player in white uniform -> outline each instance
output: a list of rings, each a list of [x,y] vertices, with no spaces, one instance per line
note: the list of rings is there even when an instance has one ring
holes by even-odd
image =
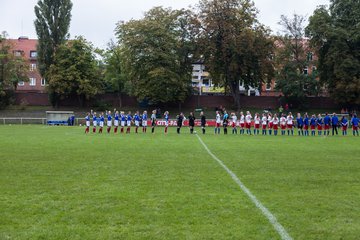
[[[281,135],[285,135],[286,123],[286,119],[285,114],[282,114],[282,116],[280,118]]]
[[[216,121],[215,134],[220,134],[221,118],[219,111],[216,111]]]
[[[243,113],[244,112],[240,112],[240,122],[239,120],[240,128],[240,134],[244,134],[245,132],[245,117]]]
[[[287,132],[289,136],[290,134],[290,132],[292,136],[294,132],[293,127],[294,119],[291,112],[290,112],[287,117],[287,129],[288,127]]]
[[[279,117],[278,119],[277,114],[274,114],[274,117],[272,119],[273,124],[274,136],[277,136],[278,131]]]
[[[250,112],[248,110],[247,113],[245,117],[245,121],[246,129],[248,135],[251,135],[251,127],[252,117]]]
[[[146,133],[148,123],[147,122],[148,118],[147,113],[147,111],[144,111],[142,117],[142,121],[143,133]]]
[[[237,117],[235,113],[233,111],[231,114],[232,124],[231,122],[232,130],[232,134],[237,134]]]
[[[260,116],[258,113],[256,113],[254,119],[254,135],[259,135],[260,121],[261,121]]]
[[[266,135],[266,134],[267,130],[266,132],[267,124],[267,119],[268,119],[265,113],[263,113],[261,121],[262,125],[262,135]]]
[[[273,118],[271,113],[268,113],[268,125],[269,135],[273,134],[272,133],[273,125]]]

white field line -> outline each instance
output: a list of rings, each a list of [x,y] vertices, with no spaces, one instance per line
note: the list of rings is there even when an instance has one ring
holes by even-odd
[[[229,169],[221,160],[212,153],[199,136],[200,135],[196,135],[200,142],[208,153],[232,178],[238,185],[241,189],[250,199],[262,213],[269,221],[273,226],[283,240],[292,240],[292,238],[287,232],[284,227],[280,224],[274,215],[260,202],[242,182],[236,175],[236,174]]]

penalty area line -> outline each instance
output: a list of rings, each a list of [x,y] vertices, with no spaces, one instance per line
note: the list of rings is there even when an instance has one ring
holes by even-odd
[[[211,152],[207,146],[202,140],[200,136],[196,134],[197,137],[199,141],[211,157],[226,171],[237,184],[240,188],[250,199],[268,220],[283,240],[292,240],[292,238],[287,232],[284,227],[280,224],[275,216],[257,199],[255,195],[251,193],[251,192],[242,182],[236,175],[236,174],[229,169],[220,159]]]

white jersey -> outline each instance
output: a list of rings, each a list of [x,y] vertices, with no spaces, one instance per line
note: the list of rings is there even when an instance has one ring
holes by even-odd
[[[232,118],[232,122],[236,124],[237,120],[237,116],[235,115],[233,115]]]
[[[245,122],[245,117],[246,116],[242,115],[240,117],[240,124],[246,123]]]
[[[245,119],[246,123],[251,123],[252,117],[250,114],[248,115],[246,115]]]
[[[279,123],[279,119],[277,118],[273,118],[272,120],[274,125],[278,125]]]
[[[280,120],[280,125],[286,125],[286,118],[285,117],[281,117]]]
[[[220,114],[217,114],[216,117],[216,123],[221,123],[221,119]]]
[[[273,118],[270,116],[268,116],[268,122],[271,123],[273,122]]]
[[[254,122],[256,124],[260,124],[260,117],[256,116],[255,115]]]
[[[293,123],[293,117],[292,116],[288,116],[286,121],[287,121],[288,126],[289,125],[292,125]]]
[[[267,117],[265,116],[263,117],[262,118],[262,125],[267,125]]]

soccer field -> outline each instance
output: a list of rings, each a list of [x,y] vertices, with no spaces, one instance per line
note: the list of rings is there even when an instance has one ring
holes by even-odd
[[[179,136],[174,128],[169,128],[169,135],[163,135],[163,128],[157,128],[155,134],[93,134],[85,135],[83,127],[13,126],[0,126],[0,239],[276,239],[287,238],[275,227],[280,225],[290,239],[360,239],[360,138],[351,136],[323,137],[213,135],[213,128],[209,128],[206,135],[190,135],[185,127]],[[256,197],[255,202],[239,185],[236,178]],[[269,220],[261,206],[265,208],[275,218]],[[224,167],[234,175],[230,176]]]

